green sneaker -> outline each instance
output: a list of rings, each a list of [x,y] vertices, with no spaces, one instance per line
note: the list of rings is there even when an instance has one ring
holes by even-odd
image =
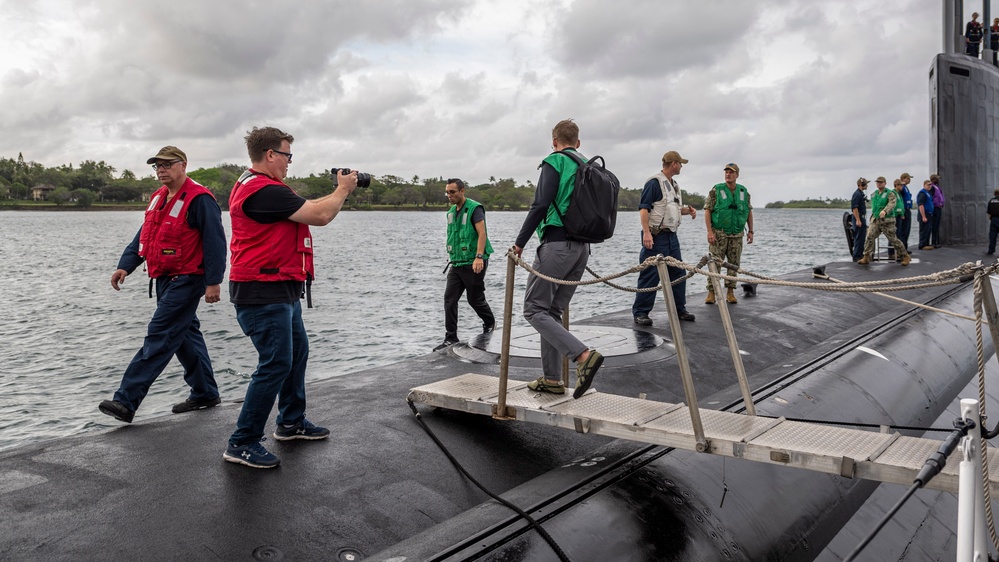
[[[601,353],[595,350],[591,350],[586,360],[577,364],[577,384],[573,394],[574,399],[580,398],[590,387],[594,378],[604,359]]]
[[[565,386],[560,382],[556,383],[552,383],[546,380],[543,375],[537,379],[528,383],[528,388],[534,391],[551,393],[560,395],[565,393]]]

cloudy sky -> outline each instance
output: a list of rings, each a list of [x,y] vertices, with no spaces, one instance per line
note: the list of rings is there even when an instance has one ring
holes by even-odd
[[[583,154],[600,154],[626,187],[638,187],[658,168],[663,151],[674,149],[690,160],[679,178],[684,189],[701,193],[720,180],[725,163],[737,162],[756,203],[810,197],[849,197],[858,176],[895,178],[905,170],[920,179],[928,175],[928,69],[942,42],[939,0],[716,1],[646,0],[372,0],[368,1],[300,0],[177,0],[167,3],[115,0],[0,0],[5,26],[0,38],[0,157],[23,157],[50,166],[98,159],[145,176],[145,160],[167,143],[186,150],[193,169],[224,163],[248,163],[242,138],[251,126],[277,126],[296,136],[291,174],[302,176],[336,165],[405,177],[460,176],[475,185],[494,176],[536,181],[538,163],[550,149],[550,129],[559,120],[570,116],[580,125]],[[982,3],[965,3],[968,15]]]

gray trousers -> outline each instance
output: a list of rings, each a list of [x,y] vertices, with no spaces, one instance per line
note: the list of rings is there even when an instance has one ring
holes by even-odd
[[[528,279],[524,303],[524,317],[539,334],[543,374],[547,380],[561,380],[562,356],[573,360],[587,349],[586,345],[562,326],[562,311],[567,307],[577,287],[552,283],[531,274]],[[538,248],[533,266],[536,271],[553,278],[576,281],[582,278],[589,256],[589,244],[571,241],[560,241],[541,244]]]

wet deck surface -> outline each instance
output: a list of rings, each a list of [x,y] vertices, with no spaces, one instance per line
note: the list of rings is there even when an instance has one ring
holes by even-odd
[[[239,410],[238,396],[224,396],[224,405],[207,411],[145,419],[112,431],[53,441],[0,453],[0,508],[6,522],[0,527],[0,560],[212,560],[359,560],[389,548],[485,502],[488,498],[459,475],[419,427],[405,401],[409,388],[468,372],[498,376],[497,333],[466,346],[309,385],[309,419],[332,430],[330,440],[317,442],[265,443],[283,462],[276,470],[259,470],[224,462],[221,456]],[[753,390],[907,311],[910,307],[875,296],[760,286],[758,295],[730,307]],[[626,454],[643,446],[558,429],[443,411],[425,411],[424,418],[467,469],[495,492],[504,493],[603,447]],[[624,350],[610,357],[593,385],[602,391],[669,402],[684,400],[662,301],[651,314],[655,326],[636,330],[629,310],[582,320],[578,329]],[[716,308],[703,304],[703,293],[690,293],[687,305],[698,321],[681,323],[702,407],[719,408],[741,399]],[[885,262],[862,268],[849,262],[828,265],[827,274],[846,281],[925,274],[984,257],[978,249],[946,248],[924,253],[906,269]],[[528,381],[541,373],[531,355],[530,334],[519,334],[519,358],[512,362],[511,378]],[[950,288],[909,291],[903,296],[925,303]],[[809,270],[785,276],[786,280],[813,281]]]

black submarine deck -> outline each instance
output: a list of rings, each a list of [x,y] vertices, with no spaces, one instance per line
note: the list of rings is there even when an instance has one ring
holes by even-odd
[[[309,385],[309,418],[332,429],[330,440],[315,442],[266,443],[283,461],[277,470],[257,470],[224,462],[220,456],[239,409],[238,396],[226,396],[220,408],[143,420],[113,430],[45,442],[0,453],[0,560],[412,560],[435,559],[422,551],[410,557],[380,553],[420,533],[432,544],[438,524],[488,503],[490,499],[461,476],[417,424],[405,400],[410,388],[470,372],[499,375],[498,332],[443,351]],[[423,409],[424,419],[468,470],[493,491],[523,505],[574,501],[630,463],[664,453],[660,448],[546,427],[441,410]],[[912,307],[873,295],[810,291],[762,285],[757,294],[730,307],[752,390],[771,386],[784,374],[801,368],[910,312]],[[601,391],[668,402],[684,401],[663,304],[658,301],[650,328],[635,326],[628,310],[578,321],[573,328],[602,340],[609,358],[593,386]],[[698,320],[682,324],[701,407],[719,409],[741,400],[716,309],[703,303],[703,294],[690,293],[687,306]],[[948,248],[918,254],[909,268],[883,261],[864,267],[846,261],[826,265],[826,273],[844,282],[921,275],[985,258],[980,248]],[[520,334],[511,367],[511,375],[525,381],[540,375],[529,334]],[[894,540],[919,545],[930,557],[953,551],[953,544],[935,547],[917,525]],[[954,286],[907,291],[903,297],[926,303],[955,290]],[[813,282],[811,269],[782,276],[788,280]],[[595,457],[603,460],[596,475],[586,463]],[[544,475],[559,467],[565,469],[557,482]],[[816,558],[838,559],[835,555],[816,552]],[[459,548],[449,555],[465,560]],[[937,491],[927,498],[947,498]],[[481,529],[468,527],[469,537]]]

